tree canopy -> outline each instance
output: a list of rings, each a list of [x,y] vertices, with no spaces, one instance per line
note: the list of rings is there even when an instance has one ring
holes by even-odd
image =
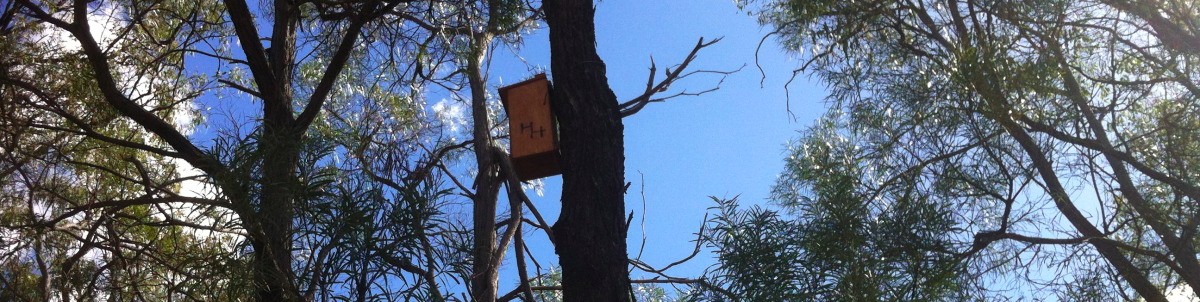
[[[13,0],[0,3],[0,161],[0,301],[629,301],[985,301],[1006,300],[1167,301],[1200,291],[1200,98],[1200,9],[1193,2],[1170,0],[879,0],[841,1],[765,0],[736,2],[770,30],[757,48],[780,47],[801,59],[790,80],[813,78],[825,85],[827,111],[787,145],[782,172],[771,186],[770,205],[730,197],[690,202],[695,208],[711,207],[684,259],[660,267],[631,254],[628,234],[634,219],[626,157],[626,118],[635,118],[653,103],[715,92],[735,70],[697,69],[692,61],[721,39],[701,39],[675,64],[660,68],[651,56],[648,77],[637,79],[634,95],[622,96],[616,86],[629,80],[609,75],[612,57],[599,50],[597,2],[572,0],[102,1]],[[520,61],[529,38],[547,39],[546,66],[523,65],[529,74],[549,71],[563,183],[561,201],[550,208],[529,198],[508,151],[509,122],[494,90],[506,82],[493,74],[496,60]],[[670,271],[690,260],[710,267],[681,277]],[[544,252],[531,249],[534,240],[545,240]],[[694,75],[705,88],[682,82]]]
[[[1197,93],[1196,8],[1185,1],[967,1],[777,1],[750,4],[781,44],[804,59],[796,73],[816,75],[829,88],[829,112],[794,141],[773,199],[780,209],[739,209],[734,202],[721,203],[711,238],[723,262],[720,272],[727,283],[748,293],[779,293],[790,299],[843,300],[948,300],[1016,298],[1041,299],[1048,294],[1064,300],[1128,300],[1165,301],[1167,292],[1199,289],[1196,245],[1200,201],[1195,194]],[[767,284],[783,284],[788,290],[768,290]],[[764,271],[746,269],[777,262]]]

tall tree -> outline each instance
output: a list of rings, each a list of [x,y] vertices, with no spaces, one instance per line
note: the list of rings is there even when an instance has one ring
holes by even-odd
[[[551,49],[551,66],[555,84],[552,91],[553,107],[560,124],[563,185],[561,215],[553,227],[556,253],[560,256],[564,301],[629,301],[631,297],[627,260],[624,191],[624,149],[622,115],[615,95],[609,87],[604,63],[597,53],[594,20],[595,7],[591,1],[563,0],[544,2]]]
[[[148,152],[156,142],[151,134],[134,126],[116,110],[105,105],[80,45],[72,42],[68,32],[20,13],[21,3],[11,2],[4,4],[2,45],[7,55],[0,64],[1,142],[4,156],[0,158],[0,218],[0,241],[4,247],[0,260],[5,265],[0,282],[0,296],[33,300],[136,299],[172,299],[204,292],[215,301],[244,293],[235,282],[212,284],[212,279],[239,280],[246,262],[227,252],[234,244],[226,238],[237,231],[218,203],[205,196],[181,194],[181,187],[197,184],[183,164],[162,153]],[[172,67],[178,56],[154,56],[152,39],[187,21],[161,15],[142,16],[148,22],[139,31],[125,32],[124,38],[114,38],[121,29],[128,29],[113,7],[100,5],[91,14],[111,19],[91,20],[94,34],[107,37],[107,47],[113,49],[113,76],[121,80],[122,88],[137,96],[138,102],[184,132],[193,127],[193,111],[188,102],[174,102],[190,97],[193,80]],[[186,16],[202,12],[212,2],[164,4]],[[213,34],[213,29],[196,28],[194,34]],[[36,279],[35,286],[25,287],[23,280]]]
[[[131,205],[163,207],[173,203],[184,203],[236,214],[236,232],[247,237],[252,251],[254,298],[260,301],[295,301],[301,299],[300,276],[309,274],[294,272],[297,210],[323,191],[329,177],[311,166],[320,162],[324,151],[306,146],[306,133],[321,112],[356,49],[368,23],[377,22],[387,12],[400,6],[404,1],[359,1],[332,5],[277,0],[263,10],[253,8],[244,1],[208,2],[102,2],[84,1],[62,2],[16,1],[4,11],[6,31],[12,20],[25,31],[48,25],[64,33],[59,37],[78,48],[52,61],[25,60],[5,63],[4,83],[27,107],[65,121],[66,126],[46,130],[80,136],[138,155],[150,154],[176,160],[199,169],[220,194],[214,197],[182,199],[164,185],[137,171],[100,170],[122,181],[145,187],[145,194],[128,200],[105,200],[49,209],[56,216],[126,208]],[[187,136],[182,127],[171,122],[172,109],[224,88],[262,104],[248,132],[227,128],[232,144],[219,141],[209,148]],[[33,68],[58,65],[82,72],[78,81],[95,88],[95,92],[82,98],[82,111],[109,113],[112,126],[134,129],[133,133],[145,133],[147,138],[109,133],[63,108],[56,96],[64,90],[34,79]],[[186,219],[144,223],[209,228]],[[309,83],[295,78],[309,64],[318,76]],[[117,255],[125,249],[117,237],[104,246]],[[38,220],[36,224],[53,227],[62,221]],[[320,59],[299,54],[306,51],[323,54]],[[207,66],[215,65],[216,72],[206,78]],[[159,74],[171,76],[180,80],[162,81]],[[241,52],[231,51],[227,45],[236,43]],[[259,35],[260,28],[269,28],[270,35]],[[15,43],[24,37],[40,37],[31,34],[16,36]],[[250,75],[246,82],[239,75]],[[151,90],[138,85],[153,85]]]
[[[183,217],[155,222],[156,211],[146,212],[149,222],[187,229],[210,228],[251,244],[224,247],[216,253],[256,265],[254,278],[238,280],[262,286],[240,286],[226,281],[243,275],[231,273],[212,283],[256,290],[258,300],[333,299],[362,300],[385,296],[437,301],[454,299],[443,282],[469,282],[470,300],[496,301],[499,271],[508,243],[519,240],[520,203],[509,205],[510,217],[497,237],[496,201],[503,178],[499,163],[507,156],[497,146],[495,135],[501,133],[496,100],[488,92],[487,67],[491,49],[503,43],[516,44],[540,16],[533,4],[525,1],[448,1],[260,2],[144,2],[51,3],[31,1],[6,3],[3,17],[6,32],[17,31],[19,35],[5,36],[5,47],[23,47],[29,37],[53,36],[69,44],[81,39],[79,29],[59,35],[39,34],[30,28],[75,26],[55,11],[96,8],[112,15],[90,12],[82,17],[95,24],[107,18],[113,33],[97,30],[88,32],[109,57],[120,88],[155,71],[181,79],[159,85],[187,93],[133,96],[163,121],[197,101],[224,111],[233,121],[208,120],[200,137],[186,137],[188,125],[170,124],[181,136],[170,142],[136,122],[111,124],[112,128],[145,135],[114,138],[90,120],[69,120],[71,112],[46,110],[55,99],[34,94],[68,89],[34,82],[30,76],[43,69],[83,73],[68,84],[86,86],[95,81],[83,51],[67,51],[62,58],[18,57],[4,62],[5,74],[2,91],[22,98],[20,102],[5,102],[21,114],[5,132],[18,137],[28,109],[34,117],[40,110],[68,117],[66,123],[46,130],[50,134],[82,136],[110,148],[137,155],[152,154],[186,166],[189,158],[212,162],[197,175],[182,177],[218,188],[205,198],[176,198],[178,180],[149,175],[155,181],[151,196],[169,195],[144,202],[155,207],[175,202],[192,204],[187,213],[219,213],[221,228]],[[427,116],[424,96],[448,94],[471,103],[473,132],[464,143],[453,129],[462,121],[442,120],[437,104]],[[447,180],[472,200],[479,215],[467,216],[479,224],[473,230],[462,226],[452,212],[445,211],[452,200]],[[474,189],[462,185],[451,166],[464,151],[472,149],[479,158]],[[54,212],[91,214],[124,207],[109,200],[90,200],[48,210]],[[108,120],[127,121],[94,93],[83,97],[78,110],[105,113]],[[125,170],[105,166],[107,174],[135,188],[146,187]],[[212,100],[224,98],[262,102],[261,111]],[[54,228],[63,221],[43,221],[26,214],[41,228]],[[46,249],[46,260],[74,250]],[[63,245],[90,245],[93,241],[64,239]],[[195,154],[174,152],[177,147],[192,144]],[[174,267],[172,273],[200,272],[191,267]],[[34,207],[17,204],[11,212],[22,213]],[[21,262],[15,270],[26,271],[37,264]],[[126,59],[126,54],[142,55],[147,62]],[[98,249],[120,249],[119,240]],[[21,145],[22,139],[5,140],[6,145]],[[132,291],[150,290],[149,286],[129,286]],[[37,147],[29,147],[13,150],[36,153]],[[17,53],[42,51],[28,46]],[[10,254],[32,249],[24,244]],[[254,252],[249,258],[239,252],[242,248]],[[19,231],[35,230],[27,225],[17,225]],[[212,294],[189,297],[203,301]],[[2,163],[21,165],[19,158]],[[270,27],[270,35],[255,32]],[[41,140],[54,137],[26,135]]]
[[[624,180],[624,128],[622,119],[640,112],[649,104],[683,96],[695,96],[718,90],[720,85],[696,92],[667,92],[673,83],[698,74],[712,74],[724,77],[737,71],[689,70],[689,66],[697,57],[698,52],[720,40],[705,41],[702,37],[681,62],[666,69],[661,78],[657,78],[657,70],[652,59],[645,90],[639,95],[627,101],[618,102],[609,85],[605,64],[596,51],[595,5],[592,1],[572,0],[556,0],[543,3],[549,34],[553,85],[551,93],[553,111],[559,123],[560,151],[563,183],[561,212],[552,234],[562,271],[563,301],[628,301],[633,298],[626,241],[628,226],[625,217],[624,195],[628,184]],[[663,276],[666,283],[685,283],[711,287],[706,281]],[[662,275],[662,271],[637,261],[636,268]]]
[[[1196,10],[1184,2],[1070,1],[966,1],[773,1],[762,6],[761,20],[774,26],[783,46],[806,57],[800,71],[812,72],[829,84],[832,109],[794,149],[788,172],[777,187],[777,202],[800,208],[803,234],[829,217],[851,217],[863,223],[843,225],[850,232],[868,235],[883,220],[915,202],[932,208],[936,224],[917,221],[907,227],[915,232],[933,225],[937,241],[913,240],[911,248],[928,259],[945,259],[949,265],[961,265],[968,277],[1018,281],[1023,292],[1051,291],[1067,298],[1084,289],[1102,299],[1164,301],[1167,289],[1197,287],[1197,209],[1195,149],[1181,134],[1195,132],[1196,88],[1196,53],[1183,46],[1194,40]],[[869,236],[870,246],[889,246],[894,238]],[[1030,258],[1060,267],[1051,273],[1027,262]],[[842,196],[825,195],[834,185],[853,188]],[[855,206],[831,212],[829,205],[848,203]],[[832,281],[850,281],[855,275],[834,275]],[[885,248],[871,254],[892,259]],[[1094,268],[1094,259],[1103,259],[1107,266]]]
[[[521,203],[510,203],[508,225],[497,225],[497,213],[501,186],[509,181],[500,165],[508,155],[500,149],[497,134],[505,131],[496,107],[498,100],[490,92],[489,72],[487,67],[492,57],[492,50],[502,44],[519,44],[522,33],[536,26],[541,17],[539,9],[532,2],[520,0],[493,0],[489,1],[431,1],[426,10],[411,10],[396,14],[400,20],[411,21],[429,33],[432,41],[428,46],[430,51],[447,53],[457,59],[452,83],[460,86],[455,96],[468,104],[470,135],[467,141],[457,147],[472,150],[474,158],[472,187],[458,187],[461,194],[472,200],[471,272],[468,277],[473,301],[495,301],[497,297],[500,266],[505,258],[508,243],[512,242],[521,221],[517,218],[523,210]],[[510,186],[520,186],[514,181]],[[515,196],[509,196],[514,200],[520,200]]]
[[[529,1],[344,1],[340,2],[250,1],[23,1],[5,2],[0,18],[5,33],[0,48],[15,55],[1,60],[0,95],[4,97],[0,176],[7,181],[0,216],[4,242],[22,242],[0,254],[6,273],[0,275],[0,293],[38,291],[31,298],[89,299],[252,300],[264,301],[405,299],[494,301],[533,297],[522,253],[514,253],[522,285],[497,298],[499,270],[509,245],[524,249],[521,227],[525,208],[539,221],[531,226],[550,230],[521,191],[507,156],[497,144],[504,131],[494,97],[490,96],[487,68],[491,50],[502,43],[519,43],[524,30],[537,24],[540,11]],[[444,92],[470,103],[472,132],[465,142],[449,131],[455,123],[439,124],[436,116],[425,115],[424,95]],[[650,97],[667,89],[706,43],[702,40],[688,57],[655,84],[653,66],[646,93],[616,107],[616,121],[663,99]],[[473,229],[462,227],[446,206],[451,200],[452,187],[471,200]],[[474,150],[473,182],[461,181],[450,166],[467,150]],[[499,187],[509,185],[508,217],[497,222]],[[611,226],[623,252],[624,225],[617,208]],[[470,297],[453,295],[444,282],[465,283]],[[61,42],[56,51],[31,46],[38,38]],[[624,255],[609,258],[618,272],[626,269]],[[199,187],[199,197],[182,193]],[[615,189],[608,196],[620,199],[622,193]]]
[[[574,0],[545,1],[546,23],[550,28],[551,71],[554,77],[552,96],[554,113],[558,116],[563,168],[563,209],[554,225],[554,249],[563,268],[563,301],[630,301],[629,258],[625,248],[626,227],[625,222],[625,155],[624,128],[616,97],[608,85],[604,62],[596,52],[595,7],[592,1]]]

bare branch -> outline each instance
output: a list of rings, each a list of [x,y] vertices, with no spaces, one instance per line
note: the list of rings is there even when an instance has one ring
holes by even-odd
[[[516,190],[512,190],[509,194],[515,194],[515,197],[519,198],[530,210],[541,226],[549,226],[536,209],[528,197],[520,188],[520,182],[513,165],[511,156],[499,148],[495,148],[501,166],[502,172],[511,186],[515,186]],[[552,244],[554,243],[553,237],[555,238],[551,229],[549,228],[544,228]]]
[[[662,277],[662,279],[656,277],[649,279],[640,279],[630,280],[630,284],[682,284],[697,285],[720,293],[736,301],[737,295],[727,290],[712,284],[706,280],[702,279],[694,279],[670,277]],[[529,290],[536,291],[559,291],[563,290],[562,286],[531,286]]]
[[[636,268],[646,272],[655,274],[670,279],[680,279],[666,275],[666,271],[676,266],[687,262],[700,254],[703,243],[703,235],[705,232],[707,224],[702,224],[700,230],[696,233],[697,237],[693,242],[695,243],[693,250],[690,254],[661,268],[657,269],[646,263],[640,260],[640,256],[636,259],[630,259],[628,262]],[[707,213],[702,221],[708,221],[708,217]]]
[[[242,85],[225,79],[220,79],[217,81],[228,86],[231,88],[241,91],[259,99],[263,99],[262,94],[258,91]]]
[[[518,231],[516,232],[514,245],[517,250],[515,254],[518,271],[518,275],[521,281],[520,288],[524,294],[527,301],[535,301],[533,293],[530,288],[529,279],[526,262],[525,261],[525,255],[521,252],[521,248],[525,246],[523,237],[518,226]]]
[[[651,64],[645,89],[642,94],[619,105],[622,117],[626,117],[637,113],[650,103],[657,102],[662,102],[672,98],[683,96],[696,96],[718,90],[727,76],[741,70],[745,65],[734,70],[728,71],[706,70],[697,70],[684,73],[687,68],[696,58],[699,51],[720,41],[722,37],[707,42],[701,37],[697,43],[682,62],[666,69],[664,73],[664,78],[656,83],[657,66],[651,55]],[[666,92],[673,83],[696,74],[717,74],[722,76],[718,83],[712,88],[697,92],[689,92],[685,90],[665,97],[653,98],[657,94]]]
[[[242,48],[252,75],[260,90],[265,91],[278,91],[278,87],[269,65],[265,50],[259,38],[258,30],[253,21],[254,17],[244,0],[225,0],[225,4]],[[271,100],[264,98],[264,102],[277,102],[281,100]]]

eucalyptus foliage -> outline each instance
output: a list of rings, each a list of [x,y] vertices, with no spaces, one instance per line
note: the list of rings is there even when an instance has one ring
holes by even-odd
[[[464,33],[475,27],[490,3],[471,1],[274,1],[51,1],[19,0],[0,3],[0,127],[0,300],[77,301],[421,300],[425,301],[470,300],[458,285],[470,281],[470,240],[461,220],[462,199],[454,199],[449,181],[466,144],[435,117],[425,113],[427,96],[454,96],[466,90]],[[522,1],[499,1],[506,15],[495,26],[512,27],[505,41],[518,42],[528,4]]]
[[[779,210],[756,207],[742,210],[732,202],[720,202],[711,240],[721,258],[718,275],[752,300],[883,300],[1042,299],[1050,295],[1069,300],[1166,300],[1165,292],[1197,288],[1197,225],[1200,220],[1196,139],[1198,58],[1194,47],[1200,10],[1188,1],[781,1],[748,3],[783,46],[804,60],[796,73],[817,76],[829,89],[829,111],[794,144],[772,199]]]

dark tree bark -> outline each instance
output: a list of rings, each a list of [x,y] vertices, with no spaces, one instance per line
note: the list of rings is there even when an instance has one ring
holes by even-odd
[[[254,249],[254,263],[256,278],[259,283],[255,293],[255,300],[265,302],[296,301],[299,297],[292,268],[292,249],[295,191],[300,182],[296,173],[300,154],[300,142],[305,128],[297,124],[292,103],[292,78],[296,49],[295,31],[298,21],[297,9],[289,1],[275,1],[274,6],[274,17],[270,50],[265,50],[258,40],[249,9],[243,1],[225,1],[239,29],[239,38],[243,45],[253,45],[245,48],[249,62],[258,62],[250,67],[259,86],[263,104],[262,132],[259,147],[263,160],[260,203],[256,213],[257,223],[251,223],[248,228],[255,236],[251,236],[251,244]]]
[[[624,168],[623,127],[618,103],[606,80],[605,67],[596,50],[593,1],[573,0],[544,1],[551,51],[551,66],[555,85],[552,92],[554,110],[560,122],[563,186],[561,215],[553,227],[556,252],[560,258],[564,301],[631,301],[626,242],[627,227],[624,222]]]

